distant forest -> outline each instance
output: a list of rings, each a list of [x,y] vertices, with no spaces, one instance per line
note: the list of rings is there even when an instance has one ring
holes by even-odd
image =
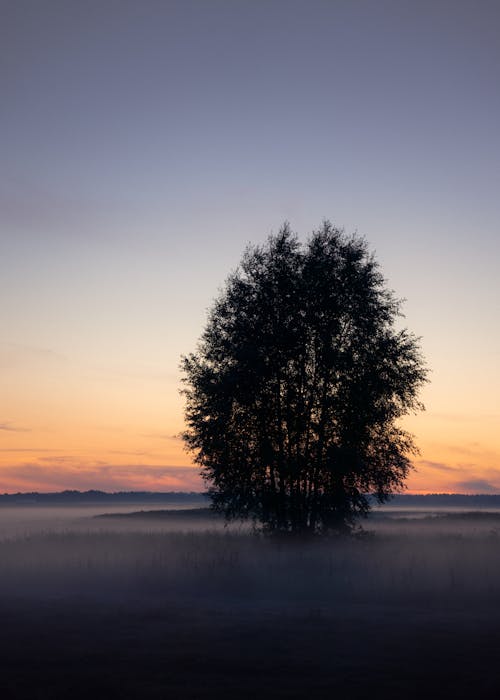
[[[107,492],[96,490],[83,491],[73,490],[66,490],[61,492],[43,493],[34,492],[9,494],[0,494],[0,505],[11,505],[15,504],[28,505],[34,504],[41,505],[48,505],[99,504],[103,503],[126,504],[174,504],[199,502],[204,504],[208,500],[208,496],[203,493],[195,492],[143,492],[139,491],[121,492]]]
[[[208,495],[200,492],[143,492],[139,491],[121,492],[107,492],[96,490],[82,491],[70,490],[60,492],[46,493],[35,492],[8,494],[0,494],[0,505],[37,505],[110,504],[140,504],[163,505],[189,503],[198,503],[203,505],[208,502]],[[482,494],[472,495],[450,494],[439,494],[417,495],[401,494],[395,496],[390,502],[391,506],[409,507],[413,506],[418,507],[454,506],[467,508],[480,507],[500,508],[500,494],[488,495]]]

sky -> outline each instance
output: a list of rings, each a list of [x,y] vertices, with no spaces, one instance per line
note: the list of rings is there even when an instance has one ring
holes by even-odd
[[[248,243],[261,244],[287,220],[303,241],[324,219],[367,238],[391,289],[404,299],[405,325],[420,337],[431,378],[422,395],[427,411],[404,420],[421,449],[407,484],[410,492],[500,493],[500,347],[498,266],[500,249],[500,7],[497,1],[315,0],[2,0],[0,7],[0,492],[99,488],[105,490],[199,490],[204,487],[179,435],[183,428],[183,399],[179,394],[180,356],[193,350],[205,324],[207,311]]]

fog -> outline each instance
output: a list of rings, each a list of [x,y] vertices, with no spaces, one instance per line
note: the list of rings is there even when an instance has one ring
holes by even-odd
[[[196,601],[196,605],[285,606],[319,606],[326,609],[353,604],[421,604],[441,607],[475,602],[483,606],[500,599],[500,511],[465,511],[442,509],[431,512],[414,509],[380,509],[363,523],[363,529],[354,536],[306,540],[274,538],[253,532],[248,524],[235,523],[228,525],[205,509],[154,510],[135,504],[128,506],[49,507],[8,507],[0,509],[0,558],[1,566],[0,593],[31,598],[81,596],[104,599],[128,595],[148,599]]]
[[[37,505],[0,505],[0,542],[9,538],[16,538],[58,532],[94,532],[104,530],[134,530],[142,527],[135,518],[130,527],[122,519],[114,521],[110,519],[104,526],[98,516],[109,514],[113,515],[117,514],[126,515],[133,513],[151,513],[154,509],[162,506],[153,506],[149,503],[111,504],[41,506]],[[167,525],[163,520],[149,517],[149,529],[161,530],[175,528],[175,519],[170,518]],[[168,511],[172,512],[190,509],[199,509],[199,502],[188,502],[168,504]],[[193,518],[191,523],[186,523],[186,528],[200,529],[199,521]]]
[[[135,504],[128,507],[12,507],[0,509],[0,574],[1,658],[8,667],[22,669],[17,676],[7,673],[0,678],[2,697],[56,698],[60,697],[179,698],[302,698],[313,691],[317,697],[331,697],[334,688],[341,696],[366,697],[374,684],[386,698],[434,696],[447,697],[488,697],[495,688],[494,656],[500,642],[500,511],[378,509],[356,536],[301,541],[263,536],[238,523],[229,526],[203,509],[161,512]]]

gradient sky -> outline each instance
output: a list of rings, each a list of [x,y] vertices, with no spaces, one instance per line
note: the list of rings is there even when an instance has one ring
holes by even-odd
[[[422,450],[408,484],[411,491],[500,492],[500,330],[499,326],[500,180],[500,5],[496,1],[314,0],[163,0],[2,0],[0,13],[1,147],[0,208],[0,492],[78,488],[171,490],[200,489],[201,483],[181,440],[183,402],[179,394],[179,355],[193,350],[211,302],[248,242],[261,243],[287,219],[303,239],[325,219],[368,238],[391,288],[405,299],[406,325],[419,335],[432,375],[423,397],[428,411],[406,421]]]

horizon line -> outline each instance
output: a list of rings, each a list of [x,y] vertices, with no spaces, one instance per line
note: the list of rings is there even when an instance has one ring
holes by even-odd
[[[89,489],[85,490],[73,489],[65,489],[56,491],[30,491],[0,492],[0,498],[6,496],[55,495],[70,494],[89,495],[87,494],[120,495],[143,494],[152,495],[200,495],[209,496],[208,491],[176,490],[161,491],[139,490],[125,490],[107,491],[99,489]],[[420,497],[439,496],[484,497],[500,497],[500,491],[493,493],[478,492],[470,493],[448,492],[427,492],[411,493],[405,492],[395,493],[390,496],[388,501],[395,497]]]

